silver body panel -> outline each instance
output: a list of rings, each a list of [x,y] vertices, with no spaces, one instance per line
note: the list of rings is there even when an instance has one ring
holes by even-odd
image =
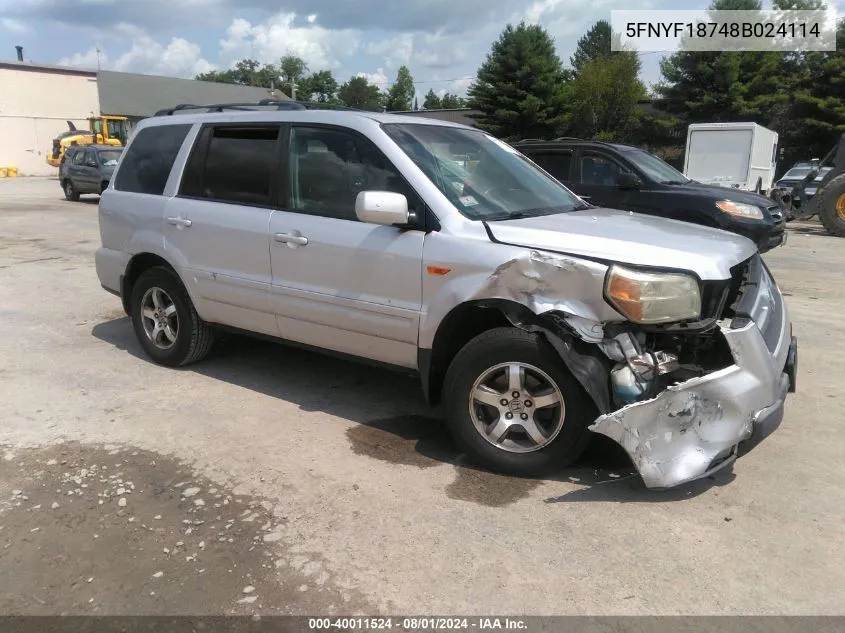
[[[96,270],[102,286],[120,293],[122,278],[133,255],[154,254],[168,262],[180,276],[200,316],[207,321],[417,370],[419,350],[431,350],[441,324],[453,310],[469,302],[495,299],[519,305],[536,314],[558,312],[585,342],[601,341],[603,325],[626,320],[603,297],[603,283],[612,262],[687,271],[704,280],[729,280],[731,267],[755,253],[754,243],[737,235],[681,222],[600,209],[487,224],[465,218],[381,128],[382,123],[397,122],[421,125],[464,126],[392,115],[322,111],[288,111],[174,115],[142,120],[132,139],[149,126],[191,123],[193,127],[184,140],[162,196],[117,192],[114,178],[101,199],[99,213],[102,244],[96,255]],[[316,123],[355,130],[373,141],[438,218],[440,229],[429,233],[289,211],[182,198],[176,195],[188,156],[202,124],[234,121]],[[777,348],[770,353],[757,324],[734,330],[723,323],[722,330],[736,356],[735,366],[671,388],[653,400],[637,403],[597,419],[592,429],[616,439],[631,455],[649,486],[671,485],[704,474],[700,466],[724,450],[730,450],[749,433],[752,418],[783,401],[782,373],[790,325],[780,293],[772,282],[769,292],[776,299],[767,310],[782,310]],[[703,423],[696,432],[685,432],[672,411],[686,411]],[[427,274],[429,265],[448,269],[448,274]]]

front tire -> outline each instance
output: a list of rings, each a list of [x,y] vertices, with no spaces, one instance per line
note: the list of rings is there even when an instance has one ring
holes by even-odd
[[[143,272],[133,285],[130,300],[130,313],[137,338],[148,355],[157,363],[172,367],[183,366],[200,360],[208,354],[213,343],[213,330],[198,315],[188,294],[181,281],[174,271],[165,267],[153,267]]]
[[[69,178],[65,180],[63,185],[64,193],[67,200],[75,202],[80,200],[80,194],[72,182]]]
[[[443,400],[447,423],[458,446],[474,461],[491,470],[517,476],[541,476],[570,465],[583,453],[591,437],[588,426],[594,417],[594,408],[581,387],[566,369],[560,358],[542,336],[514,328],[495,328],[475,337],[456,355],[447,372],[444,384]]]

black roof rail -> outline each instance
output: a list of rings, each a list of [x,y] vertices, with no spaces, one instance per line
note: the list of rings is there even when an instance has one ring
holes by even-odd
[[[524,138],[514,142],[517,143],[526,143],[541,142],[545,142],[544,139],[532,138]]]
[[[566,136],[562,137],[558,137],[553,140],[555,141],[580,141],[585,140],[578,137],[569,137]]]
[[[226,110],[254,111],[257,107],[274,107],[278,110],[296,110],[319,109],[331,110],[362,111],[354,108],[338,105],[304,101],[282,100],[266,98],[256,102],[247,102],[215,104],[178,104],[172,108],[168,108],[157,111],[154,116],[170,116],[176,112],[188,110],[206,110],[210,113],[215,112],[222,112]]]
[[[280,110],[285,109],[318,109],[352,111],[363,111],[357,108],[354,108],[337,104],[331,104],[319,102],[305,101],[280,100],[268,99],[262,99],[257,105],[278,105]],[[295,107],[290,107],[292,105]]]

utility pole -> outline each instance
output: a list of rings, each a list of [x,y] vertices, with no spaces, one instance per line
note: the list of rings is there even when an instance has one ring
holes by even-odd
[[[100,71],[101,67],[101,50],[99,42],[98,42],[96,46],[97,64],[97,70]]]
[[[292,79],[290,83],[291,91],[291,96],[292,100],[296,101],[296,92],[297,86],[296,84]]]

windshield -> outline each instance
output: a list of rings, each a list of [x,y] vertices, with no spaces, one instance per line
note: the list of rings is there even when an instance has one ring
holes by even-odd
[[[536,167],[510,146],[480,131],[425,124],[385,124],[384,130],[465,217],[474,220],[504,220],[566,212],[589,207],[581,199]]]
[[[116,166],[121,154],[120,151],[107,151],[100,151],[99,156],[100,164],[104,166]]]
[[[626,151],[626,157],[651,180],[664,184],[685,184],[691,181],[683,175],[683,174],[658,157],[646,151],[638,149],[634,149]]]
[[[794,168],[789,170],[783,177],[785,179],[802,179],[808,175],[810,171],[809,167],[805,168]]]

